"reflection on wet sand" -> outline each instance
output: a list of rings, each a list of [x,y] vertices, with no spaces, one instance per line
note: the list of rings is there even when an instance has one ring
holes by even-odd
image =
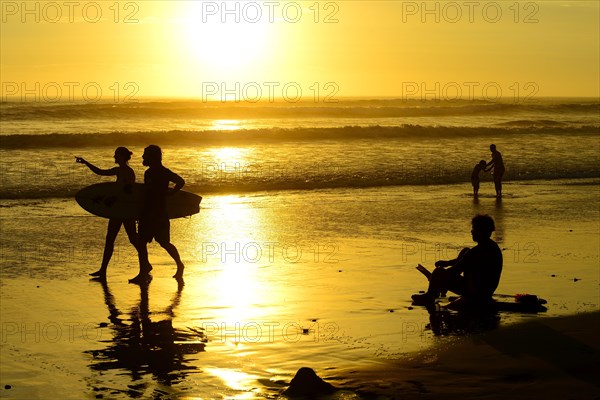
[[[132,308],[126,318],[116,305],[115,300],[106,281],[101,281],[105,303],[108,309],[112,339],[107,341],[107,347],[100,350],[89,350],[85,352],[94,356],[89,366],[92,371],[104,372],[114,370],[120,374],[124,371],[131,376],[131,382],[125,391],[106,387],[108,382],[103,379],[103,387],[93,387],[94,392],[109,391],[113,394],[117,392],[125,392],[132,397],[143,396],[147,384],[143,379],[146,374],[161,385],[169,386],[183,380],[189,373],[198,368],[190,364],[189,355],[204,351],[206,338],[201,329],[189,328],[185,331],[173,327],[172,321],[175,316],[174,311],[180,301],[184,283],[179,280],[177,290],[166,310],[159,312],[163,318],[158,321],[152,321],[149,306],[148,290],[150,281],[140,285],[140,300],[138,306]]]
[[[478,312],[465,312],[467,311],[458,312],[443,309],[437,305],[428,310],[429,312],[430,323],[425,328],[431,330],[435,336],[465,335],[476,333],[480,333],[497,328],[501,319],[499,314],[495,311],[489,310],[482,310]]]

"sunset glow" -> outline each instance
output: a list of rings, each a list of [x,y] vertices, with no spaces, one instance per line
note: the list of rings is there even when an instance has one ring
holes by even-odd
[[[531,92],[526,85],[535,85],[537,96],[598,96],[599,54],[598,3],[591,1],[489,3],[433,3],[427,7],[421,2],[346,2],[223,2],[201,1],[99,3],[94,7],[32,6],[30,11],[21,7],[23,3],[4,1],[3,9],[1,64],[4,96],[19,96],[39,84],[42,93],[45,85],[55,82],[63,88],[63,99],[70,92],[79,99],[85,84],[98,83],[105,100],[113,95],[117,86],[126,94],[125,83],[133,83],[137,86],[136,99],[149,96],[202,98],[204,83],[226,84],[225,91],[253,83],[263,86],[270,82],[275,97],[282,98],[281,87],[292,81],[303,89],[303,100],[312,99],[311,85],[334,82],[339,89],[337,96],[401,96],[407,84],[425,85],[424,92],[440,85],[439,93],[447,85],[462,89],[462,96],[482,97],[486,83],[500,85],[502,98]],[[236,98],[230,94],[221,97],[228,100]],[[259,100],[269,100],[265,91]]]
[[[269,56],[272,46],[272,40],[276,36],[271,29],[274,25],[267,22],[259,22],[253,23],[245,21],[240,17],[236,23],[235,13],[223,22],[219,16],[207,15],[206,5],[201,2],[181,2],[179,6],[179,14],[178,18],[181,24],[180,62],[184,64],[191,64],[197,67],[199,73],[228,78],[248,74],[256,74]]]
[[[97,1],[0,0],[0,397],[18,400],[73,399],[440,399],[599,399],[600,165],[600,0],[123,0]]]

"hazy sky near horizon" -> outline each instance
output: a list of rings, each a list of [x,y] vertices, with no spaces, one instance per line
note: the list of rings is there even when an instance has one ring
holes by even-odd
[[[158,96],[263,100],[285,96],[303,99],[352,96],[388,96],[414,98],[493,98],[497,96],[519,99],[535,96],[600,96],[600,2],[595,0],[511,1],[296,1],[121,1],[27,2],[2,0],[1,7],[1,61],[2,100],[22,97],[47,99],[101,95],[103,99]]]

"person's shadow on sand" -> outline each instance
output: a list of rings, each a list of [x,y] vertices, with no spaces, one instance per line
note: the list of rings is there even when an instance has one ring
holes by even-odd
[[[144,397],[147,384],[142,378],[147,374],[162,385],[169,386],[183,380],[190,371],[197,368],[187,364],[189,355],[204,351],[206,341],[203,331],[189,328],[185,331],[173,327],[172,322],[174,311],[180,301],[183,288],[183,280],[178,281],[178,288],[166,310],[159,313],[167,317],[154,323],[150,317],[148,290],[151,281],[140,284],[140,301],[138,307],[133,307],[126,319],[116,306],[114,298],[105,280],[100,280],[104,296],[104,300],[109,312],[109,329],[113,336],[111,340],[102,340],[108,344],[105,349],[84,351],[94,357],[89,366],[92,371],[102,372],[113,370],[118,374],[125,372],[130,374],[132,383],[121,389],[93,386],[93,391],[99,394],[103,391],[110,393],[121,392],[133,397]]]

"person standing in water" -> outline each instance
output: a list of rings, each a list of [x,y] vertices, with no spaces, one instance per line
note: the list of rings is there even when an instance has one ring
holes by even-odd
[[[184,179],[164,166],[162,162],[162,149],[154,144],[146,147],[142,156],[144,166],[148,167],[144,175],[145,193],[145,199],[139,224],[139,241],[138,250],[140,258],[140,269],[138,275],[130,280],[131,283],[139,283],[147,279],[152,268],[148,260],[147,244],[155,239],[159,245],[165,249],[177,264],[177,270],[173,278],[182,279],[184,267],[177,249],[170,241],[170,224],[166,204],[167,196],[172,195],[181,189],[185,183]],[[176,185],[172,188],[168,188],[171,182]]]
[[[496,193],[496,197],[502,197],[502,177],[505,171],[505,169],[502,156],[500,152],[496,150],[496,145],[491,143],[490,148],[492,159],[487,165],[488,169],[486,171],[493,169],[493,173],[492,171],[495,187]]]
[[[474,197],[478,197],[478,193],[480,185],[480,172],[482,171],[486,172],[486,165],[487,165],[485,160],[481,160],[478,164],[476,164],[472,172],[471,179],[471,181],[473,188]]]
[[[124,226],[130,242],[137,250],[138,242],[138,237],[134,220],[125,220],[113,218],[109,219],[102,262],[100,269],[98,271],[88,274],[94,277],[105,278],[108,265],[113,253],[115,240],[122,225]],[[110,169],[101,169],[97,167],[80,157],[76,157],[76,162],[86,165],[91,171],[98,175],[105,176],[116,176],[116,182],[125,186],[135,184],[135,173],[128,163],[133,153],[124,147],[119,147],[115,150],[114,157],[115,163],[119,165]]]

